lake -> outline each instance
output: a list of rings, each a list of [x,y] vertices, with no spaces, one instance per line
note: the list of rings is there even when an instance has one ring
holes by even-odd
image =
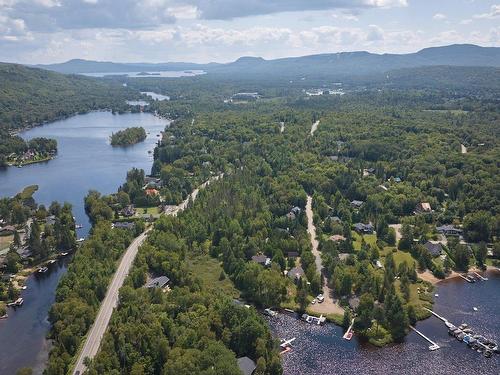
[[[166,101],[170,100],[170,97],[166,95],[159,94],[152,92],[141,92],[141,94],[146,95],[150,97],[154,100],[162,101]]]
[[[168,121],[148,113],[141,113],[114,115],[109,112],[91,112],[31,129],[19,135],[25,139],[36,137],[45,137],[57,139],[58,145],[58,155],[54,160],[17,168],[0,169],[0,196],[13,196],[27,185],[38,184],[40,189],[34,195],[37,202],[48,206],[54,200],[71,203],[77,223],[82,224],[83,228],[78,230],[78,237],[85,237],[91,226],[84,210],[83,198],[91,188],[105,194],[114,193],[125,180],[127,171],[134,167],[143,168],[148,174],[152,165],[153,157],[147,152],[153,150]],[[8,309],[9,318],[0,322],[0,374],[13,375],[19,367],[28,366],[35,368],[40,374],[47,357],[48,342],[44,339],[50,327],[47,318],[48,311],[54,300],[57,283],[66,270],[66,262],[60,262],[50,266],[50,271],[42,275],[31,276],[27,281],[27,290],[23,291],[24,305],[16,310]],[[109,146],[109,136],[114,132],[133,126],[143,126],[149,134],[144,142],[125,148]]]
[[[352,341],[342,339],[343,329],[331,324],[322,326],[314,326],[300,321],[289,315],[280,314],[276,317],[269,319],[272,331],[279,338],[296,338],[292,351],[283,355],[284,375],[374,374],[424,374],[429,375],[466,373],[464,374],[499,375],[500,357],[499,353],[489,359],[469,348],[463,343],[448,335],[447,330],[443,322],[434,317],[417,323],[416,328],[441,346],[441,349],[432,352],[428,350],[428,343],[414,332],[407,336],[405,342],[380,349],[358,341],[355,335]],[[500,310],[500,272],[494,271],[488,273],[489,281],[470,284],[461,279],[448,280],[438,284],[436,292],[440,295],[435,300],[434,311],[456,324],[467,323],[477,333],[500,342],[500,320],[497,315]],[[474,306],[478,308],[477,312],[472,311]]]
[[[206,72],[201,70],[189,70],[187,71],[155,71],[117,72],[90,73],[79,73],[82,75],[93,77],[120,76],[124,76],[130,78],[170,78],[189,77],[206,74]],[[140,74],[145,73],[147,74]]]

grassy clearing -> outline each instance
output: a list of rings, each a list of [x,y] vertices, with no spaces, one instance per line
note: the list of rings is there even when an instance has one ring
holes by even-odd
[[[136,215],[139,216],[145,214],[159,215],[161,212],[160,208],[156,206],[154,207],[136,207]]]
[[[227,276],[222,280],[220,280],[220,276],[223,269],[218,261],[206,255],[207,256],[199,256],[192,259],[188,260],[188,264],[189,270],[193,275],[202,280],[205,286],[211,289],[216,289],[220,290],[225,294],[234,298],[239,298],[239,292],[235,287],[232,282]]]
[[[31,198],[33,195],[38,189],[39,188],[38,185],[32,185],[25,187],[21,193],[19,193],[19,197],[23,200],[25,200]]]
[[[7,236],[0,236],[0,252],[4,251],[9,249],[10,245],[13,241],[14,236],[13,235],[9,235]]]
[[[361,248],[362,239],[364,238],[364,239],[366,243],[371,245],[376,246],[376,244],[377,238],[375,234],[363,235],[361,235],[354,231],[352,231],[353,246],[355,250],[359,251]]]

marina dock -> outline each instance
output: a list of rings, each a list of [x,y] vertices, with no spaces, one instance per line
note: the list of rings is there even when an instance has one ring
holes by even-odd
[[[427,341],[432,345],[429,346],[429,350],[433,351],[441,348],[440,347],[437,343],[434,342],[414,327],[410,325],[410,329],[411,329]]]

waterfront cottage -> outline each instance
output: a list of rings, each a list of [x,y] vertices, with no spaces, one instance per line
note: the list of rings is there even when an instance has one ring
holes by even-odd
[[[434,258],[442,254],[443,250],[441,243],[428,241],[424,244],[424,246]]]

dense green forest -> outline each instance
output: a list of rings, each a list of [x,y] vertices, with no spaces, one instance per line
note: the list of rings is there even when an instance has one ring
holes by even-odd
[[[198,199],[177,217],[160,216],[141,249],[124,287],[101,349],[89,367],[89,373],[161,374],[187,373],[237,373],[236,358],[246,355],[257,363],[257,374],[279,374],[281,370],[275,344],[257,309],[272,307],[311,313],[311,301],[327,287],[344,315],[328,314],[329,319],[346,325],[355,316],[355,331],[377,346],[404,339],[410,324],[429,315],[424,308],[432,305],[432,286],[424,280],[445,278],[452,270],[465,271],[472,267],[483,268],[500,263],[500,190],[499,157],[500,107],[495,96],[498,88],[456,86],[450,89],[443,73],[441,83],[426,85],[400,84],[364,89],[344,85],[344,95],[307,96],[310,81],[294,85],[275,81],[213,80],[206,76],[183,79],[110,79],[136,90],[169,94],[171,101],[152,101],[147,110],[174,119],[156,148],[151,173],[161,198],[150,199],[145,192],[147,185],[144,171],[131,170],[117,193],[106,197],[91,191],[86,200],[86,209],[94,225],[94,238],[76,260],[66,278],[90,283],[86,297],[81,296],[83,284],[63,282],[51,317],[56,344],[46,373],[59,374],[67,368],[91,322],[117,259],[126,244],[120,241],[111,253],[100,250],[109,246],[103,236],[115,239],[109,223],[124,208],[133,204],[149,207],[178,204],[202,183],[223,173],[224,177],[199,193]],[[312,197],[314,220],[324,270],[319,274],[307,229],[305,210],[307,197]],[[79,305],[83,297],[91,300],[86,322],[74,322],[60,311]],[[150,278],[167,275],[171,285],[167,292],[142,287]],[[259,92],[263,98],[253,101],[234,103],[228,100],[234,93]],[[233,300],[235,296],[257,308],[246,309]],[[443,235],[440,228],[450,228],[461,236]],[[431,253],[428,244],[439,244],[439,253]],[[303,271],[300,278],[290,277],[290,272]],[[491,74],[472,69],[467,74]],[[258,263],[262,256],[271,263]],[[94,276],[103,283],[92,284]],[[433,68],[435,75],[440,75],[440,68]],[[312,134],[312,123],[319,125]]]
[[[113,133],[110,137],[110,142],[112,146],[127,146],[135,144],[144,141],[146,138],[146,130],[142,127],[132,127]]]

